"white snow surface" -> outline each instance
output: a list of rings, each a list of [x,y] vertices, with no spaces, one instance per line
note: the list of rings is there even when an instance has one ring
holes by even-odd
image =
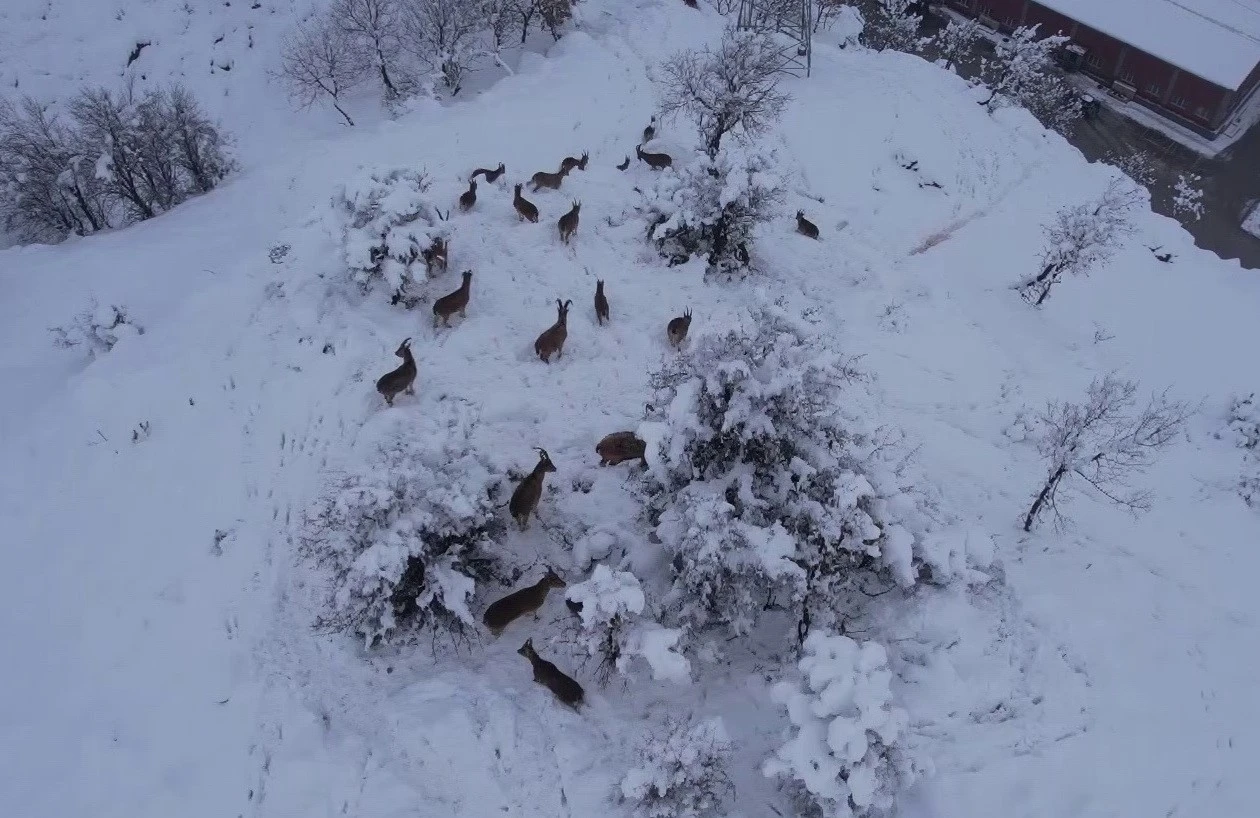
[[[705,284],[698,262],[669,269],[643,242],[633,188],[653,182],[646,165],[616,170],[655,108],[654,69],[666,55],[716,39],[722,19],[671,0],[584,0],[571,31],[544,55],[525,54],[514,74],[458,102],[344,129],[324,109],[298,116],[263,74],[296,6],[273,7],[215,108],[244,143],[244,170],[213,193],[128,229],[62,244],[0,250],[0,529],[3,533],[0,805],[21,817],[582,816],[627,814],[610,796],[635,761],[635,737],[668,714],[723,719],[732,741],[733,817],[791,813],[786,794],[760,771],[789,728],[764,668],[734,642],[723,659],[693,663],[691,684],[639,679],[598,688],[567,643],[570,615],[554,593],[536,620],[456,649],[428,645],[374,653],[312,627],[312,568],[297,556],[297,527],[339,469],[363,465],[400,416],[465,401],[479,412],[472,440],[500,470],[531,468],[538,444],[557,462],[533,525],[500,544],[519,567],[603,560],[645,578],[665,570],[641,530],[625,467],[599,468],[593,445],[642,419],[650,372],[668,355],[664,322],[691,306],[694,336],[773,299],[842,341],[870,376],[882,423],[905,430],[943,505],[964,519],[972,570],[851,627],[879,631],[910,747],[937,768],[902,801],[907,818],[1230,816],[1260,815],[1254,772],[1260,764],[1260,606],[1255,595],[1260,519],[1237,495],[1238,456],[1213,415],[1196,415],[1183,439],[1140,479],[1157,497],[1153,511],[1136,519],[1101,501],[1074,504],[1072,529],[1017,527],[1045,471],[1033,448],[1008,432],[1047,400],[1076,400],[1095,375],[1112,370],[1209,407],[1258,388],[1260,278],[1199,249],[1174,221],[1143,211],[1132,236],[1102,270],[1063,282],[1042,310],[1032,310],[1010,287],[1036,268],[1043,225],[1058,208],[1096,199],[1112,175],[1017,109],[987,115],[964,80],[911,56],[816,45],[812,78],[784,80],[794,99],[774,135],[789,191],[781,218],[761,229],[754,255],[766,273],[738,284]],[[505,162],[510,183],[586,149],[592,161],[557,193],[536,194],[542,224],[518,223],[507,190],[483,185],[474,212],[454,217],[450,272],[432,285],[449,292],[463,269],[476,270],[468,316],[447,329],[351,287],[331,215],[336,192],[370,167],[426,168],[435,198],[454,202],[470,169]],[[115,75],[138,34],[186,52],[175,3],[122,3],[125,36],[95,7],[24,0],[0,10],[0,71],[5,89],[71,93],[81,80]],[[95,357],[54,346],[49,331],[95,305],[118,305],[142,328]],[[588,688],[582,713],[558,706],[516,651],[524,637]],[[416,393],[385,409],[372,386],[409,335],[420,367]],[[564,357],[548,367],[532,356],[532,339],[555,319],[554,298],[574,299]],[[662,122],[655,148],[689,163],[695,138],[683,124]],[[579,197],[583,220],[571,250],[558,244],[554,221]],[[599,328],[590,305],[596,277],[606,279],[613,320]],[[198,41],[195,92],[221,82]],[[818,243],[793,233],[798,208],[822,229]],[[152,81],[180,73],[172,60],[153,67]],[[489,587],[472,602],[474,615],[501,592]],[[921,188],[907,158],[942,186]],[[275,264],[268,248],[292,246]]]
[[[1161,59],[1179,68],[1230,90],[1237,90],[1260,61],[1260,2],[1256,0],[1036,0],[1042,6],[1058,12]]]

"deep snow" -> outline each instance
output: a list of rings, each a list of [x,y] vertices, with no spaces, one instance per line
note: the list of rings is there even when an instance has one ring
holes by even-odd
[[[789,727],[766,670],[737,652],[684,685],[640,676],[599,689],[565,640],[570,616],[554,593],[538,619],[458,650],[372,653],[311,630],[308,568],[295,556],[297,526],[336,470],[361,464],[402,417],[456,401],[479,413],[473,438],[502,469],[528,469],[540,444],[558,464],[534,527],[503,544],[532,583],[542,560],[582,578],[589,560],[633,550],[637,538],[624,467],[600,470],[593,444],[641,419],[651,370],[668,354],[663,323],[692,306],[693,334],[719,330],[747,305],[775,299],[839,339],[874,377],[883,423],[905,430],[943,503],[974,526],[976,552],[992,539],[997,580],[923,593],[868,627],[882,633],[913,743],[937,768],[907,798],[904,816],[1246,816],[1260,813],[1248,775],[1260,761],[1255,574],[1260,521],[1233,490],[1244,456],[1218,432],[1228,396],[1255,391],[1260,280],[1196,247],[1175,222],[1144,211],[1124,249],[1091,276],[1064,281],[1043,309],[1031,310],[1010,287],[1036,267],[1043,223],[1059,208],[1096,197],[1111,176],[1018,110],[987,115],[963,80],[910,56],[816,47],[813,77],[785,81],[795,98],[773,139],[793,172],[782,218],[762,230],[756,256],[771,274],[736,285],[706,285],[696,264],[669,269],[643,244],[633,188],[652,179],[645,165],[616,170],[654,109],[653,68],[665,54],[715,38],[721,19],[674,2],[586,0],[571,34],[477,96],[376,124],[309,135],[324,114],[293,115],[256,63],[236,62],[231,81],[250,98],[224,118],[248,142],[245,171],[217,191],[147,223],[91,239],[0,251],[0,510],[8,556],[0,584],[5,640],[0,801],[21,816],[298,815],[613,815],[624,809],[610,802],[646,726],[667,715],[721,716],[735,748],[733,815],[765,816],[783,797],[759,771]],[[469,169],[505,162],[511,182],[588,149],[592,163],[557,192],[533,195],[542,223],[517,223],[507,189],[483,185],[474,212],[456,219],[450,271],[433,286],[447,292],[464,268],[476,270],[468,316],[447,329],[346,286],[333,196],[369,168],[424,168],[453,205]],[[1018,421],[1048,400],[1077,399],[1093,376],[1113,369],[1202,405],[1182,441],[1141,479],[1157,495],[1155,510],[1137,520],[1092,499],[1075,503],[1071,531],[1017,529],[1044,470]],[[95,359],[54,347],[47,328],[68,323],[91,300],[122,305],[145,330]],[[100,48],[91,17],[65,29],[6,25],[4,76],[32,84],[21,55]],[[556,706],[515,651],[526,636],[586,685],[592,703],[581,716]],[[372,387],[402,336],[416,337],[418,393],[385,410]],[[555,297],[574,299],[564,358],[548,367],[533,358],[532,341],[554,318]],[[573,197],[584,203],[573,249],[560,246],[553,225]],[[658,145],[684,162],[693,139],[684,123],[665,123]],[[606,279],[613,322],[599,329],[590,306],[595,277]],[[817,244],[792,233],[798,207],[822,229]],[[280,24],[255,34],[254,55],[272,55]],[[277,264],[267,251],[278,243],[292,248]]]

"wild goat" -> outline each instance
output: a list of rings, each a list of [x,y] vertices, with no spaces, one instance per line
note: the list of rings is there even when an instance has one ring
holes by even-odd
[[[601,459],[601,466],[617,465],[626,460],[640,459],[646,463],[646,443],[630,431],[622,431],[612,433],[606,436],[597,444],[596,451]]]
[[[436,300],[433,305],[434,323],[435,328],[440,321],[443,326],[449,326],[449,317],[458,311],[461,317],[466,317],[466,308],[469,302],[472,270],[463,271],[461,286],[456,290]]]
[[[539,212],[536,206],[527,200],[522,195],[522,190],[523,184],[515,184],[514,193],[513,205],[519,217],[532,223],[536,223],[539,218]]]
[[[541,448],[535,448],[539,453],[539,460],[532,471],[518,484],[509,501],[509,511],[522,530],[526,528],[531,514],[535,514],[537,505],[540,499],[544,485],[545,474],[557,471],[547,452]]]
[[[525,614],[534,613],[543,605],[550,589],[565,588],[565,582],[549,568],[544,576],[536,583],[506,595],[489,606],[483,617],[483,622],[496,637],[509,624]]]
[[[807,237],[817,240],[819,237],[819,228],[805,217],[803,211],[798,210],[796,214],[797,226],[797,232]]]
[[[469,189],[459,197],[459,206],[462,211],[466,212],[472,208],[476,202],[477,183],[475,179],[470,179],[469,184]]]
[[[492,170],[483,168],[478,168],[470,175],[469,180],[475,180],[479,175],[484,177],[486,183],[491,184],[495,183],[505,172],[505,165],[501,162],[496,169]]]
[[[547,687],[563,703],[576,709],[583,699],[584,692],[581,686],[573,679],[558,669],[556,665],[540,657],[533,647],[531,638],[524,643],[517,653],[530,660],[533,669],[534,681]]]
[[[680,346],[687,336],[692,318],[691,310],[687,309],[682,316],[673,318],[668,322],[667,329],[667,334],[670,344],[675,347]]]
[[[642,144],[636,147],[636,156],[642,161],[646,162],[649,166],[655,170],[660,170],[672,166],[672,159],[668,154],[662,153],[646,153],[642,151]]]
[[[561,241],[566,244],[578,228],[581,204],[580,201],[574,200],[570,211],[561,216],[557,223]]]
[[[531,177],[534,193],[545,187],[551,189],[559,189],[563,180],[569,171],[562,166],[557,172],[551,173],[539,171]]]
[[[605,294],[603,280],[597,280],[597,285],[594,298],[594,305],[597,318],[597,322],[601,325],[609,319],[609,303]]]
[[[444,273],[447,269],[448,261],[449,241],[441,237],[434,237],[429,247],[422,251],[426,266],[426,275],[432,275],[435,268]]]
[[[585,171],[589,157],[589,153],[584,151],[580,158],[568,157],[562,160],[561,167],[561,172],[567,174],[574,169]]]
[[[554,353],[557,358],[562,357],[562,350],[567,337],[567,314],[571,300],[562,302],[557,298],[558,316],[557,321],[550,327],[542,332],[536,340],[534,347],[537,354],[544,363],[550,363],[550,358]]]
[[[627,154],[624,159],[622,163],[618,164],[616,167],[618,170],[623,171],[627,170],[630,164],[630,158]]]
[[[387,404],[391,406],[395,396],[401,392],[414,395],[414,383],[417,373],[417,367],[409,346],[411,339],[407,338],[401,344],[395,354],[404,360],[400,366],[379,378],[376,385],[378,391],[384,398]]]
[[[643,135],[642,144],[645,144],[651,141],[655,136],[656,127],[655,129],[656,116],[652,114],[649,125],[644,128],[642,136]]]

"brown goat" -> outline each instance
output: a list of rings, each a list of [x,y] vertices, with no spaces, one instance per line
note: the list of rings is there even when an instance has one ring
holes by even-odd
[[[426,275],[431,275],[436,268],[442,272],[446,272],[448,263],[449,241],[441,237],[434,237],[429,247],[422,251],[426,266]]]
[[[550,327],[542,332],[536,340],[534,347],[536,353],[544,363],[550,363],[550,358],[554,353],[557,358],[562,357],[563,346],[567,338],[567,313],[571,300],[562,302],[557,298],[558,316],[557,321]]]
[[[807,237],[817,240],[819,237],[819,228],[805,217],[803,211],[798,210],[796,214],[797,226],[797,232]]]
[[[538,222],[539,218],[539,212],[537,207],[522,196],[522,184],[515,184],[514,193],[513,205],[519,217],[532,223]]]
[[[565,582],[549,568],[545,575],[536,583],[516,591],[505,596],[490,605],[483,616],[483,623],[496,637],[509,624],[525,614],[534,613],[543,605],[550,589],[565,588]]]
[[[576,709],[583,699],[585,693],[579,683],[559,670],[557,666],[539,656],[533,647],[531,638],[524,643],[517,653],[530,660],[533,669],[534,681],[545,686],[564,704]]]
[[[433,305],[434,323],[435,328],[440,321],[443,326],[449,326],[449,317],[457,312],[464,318],[466,314],[466,308],[469,302],[472,270],[463,271],[461,286],[456,290],[436,300]]]
[[[574,200],[570,211],[561,216],[557,223],[561,241],[566,244],[578,228],[580,215],[581,201]]]
[[[590,153],[584,151],[580,158],[568,157],[562,160],[561,167],[561,171],[565,174],[569,174],[574,168],[585,172]]]
[[[470,179],[469,184],[469,189],[459,197],[459,206],[462,211],[466,212],[472,208],[476,202],[476,197],[477,183],[475,179]]]
[[[609,303],[605,294],[603,280],[597,280],[597,285],[594,298],[594,305],[597,318],[597,322],[601,325],[609,319]]]
[[[642,161],[646,162],[649,166],[655,170],[660,170],[672,166],[672,159],[668,154],[662,153],[646,153],[642,151],[642,144],[636,147],[636,156]]]
[[[532,471],[518,484],[509,501],[509,511],[522,530],[526,528],[530,516],[535,513],[544,486],[545,474],[557,471],[546,451],[538,447],[539,460]]]
[[[412,339],[408,338],[401,343],[395,354],[404,360],[400,366],[379,378],[376,385],[378,391],[384,398],[387,404],[392,406],[392,402],[395,396],[401,392],[414,395],[414,383],[417,373],[417,367],[409,346]]]
[[[682,316],[673,318],[668,322],[667,329],[668,340],[672,346],[677,347],[684,341],[688,333],[692,318],[691,310],[687,309]]]
[[[627,170],[630,164],[630,158],[627,154],[624,159],[622,163],[616,165],[616,168],[621,171]]]
[[[496,169],[492,170],[484,168],[479,168],[473,171],[469,178],[470,181],[475,180],[478,175],[483,176],[487,184],[492,184],[498,180],[505,172],[505,164],[501,162]]]
[[[612,433],[606,436],[597,444],[596,451],[602,460],[600,466],[617,465],[626,460],[640,459],[646,463],[646,443],[630,431],[622,431]]]
[[[551,189],[559,189],[563,180],[569,171],[562,166],[556,173],[543,172],[541,171],[536,173],[530,178],[534,186],[532,191],[536,192],[545,187]]]
[[[642,136],[643,135],[642,144],[645,144],[651,141],[655,137],[656,127],[655,129],[656,116],[652,115],[649,125],[644,128]]]

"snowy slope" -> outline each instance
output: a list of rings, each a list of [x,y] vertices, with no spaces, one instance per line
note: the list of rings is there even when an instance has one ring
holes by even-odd
[[[22,816],[295,815],[621,815],[607,800],[646,724],[667,712],[723,716],[735,742],[736,815],[763,816],[784,798],[757,769],[787,726],[762,669],[742,660],[699,671],[696,685],[642,682],[597,689],[563,642],[565,610],[554,594],[537,623],[452,651],[372,654],[312,630],[307,570],[295,556],[296,525],[337,469],[361,463],[397,423],[465,408],[478,414],[473,440],[504,471],[532,464],[531,445],[545,445],[558,466],[537,525],[503,543],[524,570],[540,560],[571,568],[569,548],[551,533],[574,519],[632,538],[624,471],[598,469],[594,441],[641,418],[649,373],[667,353],[663,322],[690,305],[696,334],[721,328],[747,305],[777,298],[836,335],[875,377],[886,424],[906,429],[947,505],[994,538],[1005,582],[922,594],[877,626],[890,635],[898,689],[920,747],[938,767],[902,810],[909,817],[1246,815],[1260,811],[1245,774],[1260,760],[1256,605],[1250,592],[1260,521],[1232,491],[1242,457],[1214,433],[1229,394],[1254,391],[1260,281],[1198,249],[1174,222],[1146,213],[1125,250],[1090,277],[1065,281],[1044,309],[1034,312],[1009,288],[1036,266],[1041,224],[1059,207],[1096,197],[1109,176],[1019,111],[987,116],[961,80],[912,57],[817,48],[813,78],[788,81],[794,100],[775,139],[794,174],[782,219],[763,230],[757,253],[772,275],[736,286],[705,285],[696,266],[668,269],[644,245],[629,206],[649,169],[615,170],[656,105],[650,71],[665,54],[715,38],[721,19],[674,2],[586,0],[573,33],[473,100],[315,141],[292,130],[306,120],[246,106],[232,115],[259,121],[257,162],[217,192],[114,235],[0,252],[0,509],[8,558],[0,587],[6,635],[0,719],[6,737],[0,800]],[[537,194],[541,225],[517,223],[506,190],[483,185],[476,211],[458,218],[446,290],[463,268],[476,270],[468,316],[448,331],[345,286],[331,197],[369,167],[424,167],[452,203],[469,168],[506,162],[510,181],[588,149],[592,163],[558,194]],[[1020,410],[1079,395],[1093,375],[1113,369],[1204,404],[1185,437],[1145,478],[1159,502],[1140,520],[1089,500],[1073,506],[1076,529],[1023,535],[1016,526],[1044,469],[1017,433]],[[67,323],[91,298],[124,305],[146,331],[93,361],[52,346],[46,328]],[[557,708],[514,651],[527,634],[577,673],[593,699],[582,716]],[[371,386],[403,336],[414,336],[420,373],[416,396],[385,410]],[[564,359],[548,368],[532,357],[531,342],[554,318],[555,297],[575,301]],[[551,227],[573,197],[584,202],[575,248],[563,249]],[[614,321],[598,329],[589,304],[596,277],[606,279]],[[682,123],[662,127],[662,149],[684,158],[693,140]],[[819,244],[792,233],[798,206],[823,229]],[[279,242],[293,249],[277,264],[267,254]],[[1176,254],[1162,265],[1147,248]]]

